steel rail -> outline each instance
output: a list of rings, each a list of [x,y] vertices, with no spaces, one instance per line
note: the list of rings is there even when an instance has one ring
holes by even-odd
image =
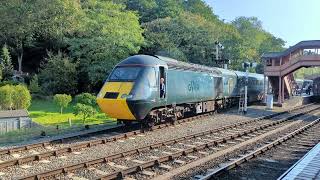
[[[199,180],[207,180],[213,177],[214,176],[219,175],[219,174],[236,167],[243,163],[247,162],[248,161],[253,158],[254,158],[263,153],[279,145],[284,142],[293,138],[297,135],[300,134],[313,126],[320,122],[320,117],[312,122],[294,131],[293,132],[278,139],[250,153],[241,157],[241,158],[235,160],[227,164],[222,167],[215,169],[217,170],[212,171],[204,176],[204,177],[199,178]]]
[[[86,168],[90,166],[95,164],[106,163],[106,162],[125,157],[131,155],[139,154],[143,151],[150,150],[164,146],[175,144],[189,139],[207,135],[223,130],[227,127],[226,126],[220,128],[206,131],[170,140],[165,141],[127,151],[92,160],[75,164],[44,172],[39,174],[23,177],[20,179],[39,179],[62,173],[66,173],[80,168]],[[105,177],[101,177],[101,179],[108,178],[123,176],[134,171],[141,170],[152,165],[155,165],[162,162],[167,161],[173,158],[193,152],[197,151],[200,149],[218,145],[227,141],[233,139],[270,127],[284,122],[296,117],[310,112],[319,109],[319,107],[307,111],[296,114],[286,118],[281,119],[271,123],[264,124],[264,125],[240,132],[239,131],[236,135],[232,135],[215,140],[195,147],[189,148],[180,152],[173,153],[172,155],[164,156],[159,159],[146,162],[146,163],[135,166],[128,169],[113,173]],[[233,125],[229,125],[228,127],[234,127]]]
[[[67,153],[71,153],[78,149],[87,148],[102,144],[106,144],[106,143],[124,139],[144,133],[139,130],[135,131],[134,131],[117,135],[110,137],[98,139],[76,144],[71,145],[67,147],[60,148],[55,150],[48,151],[41,153],[27,156],[14,159],[2,162],[0,162],[0,168],[4,168],[16,165],[20,165],[26,163],[34,161],[39,161],[39,160],[53,156],[58,156],[61,154]],[[212,130],[207,131],[211,133],[229,129],[240,126],[249,124],[258,121],[262,119],[266,119],[270,118],[270,114],[266,116],[242,122],[224,126]],[[204,117],[204,115],[194,117],[181,120],[178,122],[179,124],[200,118]],[[287,117],[287,119],[293,118],[302,115],[303,113],[307,113],[318,109],[317,107],[306,112],[299,113],[292,116]],[[164,124],[156,126],[153,130],[156,130],[161,129],[165,127],[171,126],[171,124],[166,123],[168,124]],[[305,108],[304,106],[302,109]]]
[[[55,143],[62,143],[68,139],[71,139],[88,135],[98,133],[105,131],[110,131],[115,130],[118,128],[123,127],[123,125],[117,125],[119,126],[104,129],[92,132],[79,135],[73,135],[46,141],[19,146],[14,147],[0,150],[0,155],[9,154],[10,154],[21,151],[28,150],[41,147],[45,147]],[[260,120],[261,119],[268,119],[277,116],[297,110],[298,110],[314,105],[314,103],[310,103],[312,104],[309,104],[292,108],[292,109],[269,115],[256,118],[256,119]],[[178,124],[191,121],[202,117],[209,114],[205,114],[205,115],[196,116],[183,119],[176,121]],[[161,128],[171,126],[169,125],[171,124],[167,123],[163,124],[155,126],[150,130],[160,129]],[[134,132],[138,133],[140,132],[136,131]]]

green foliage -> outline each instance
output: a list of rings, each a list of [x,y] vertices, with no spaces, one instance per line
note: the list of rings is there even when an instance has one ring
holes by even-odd
[[[77,103],[75,107],[74,105],[74,114],[78,116],[78,115],[82,115],[83,123],[85,123],[86,119],[90,117],[95,115],[97,113],[95,109],[95,108],[92,107],[92,106],[79,103]]]
[[[24,64],[23,69],[32,74],[37,73],[40,66],[39,83],[43,92],[50,95],[61,93],[74,94],[78,92],[94,92],[100,88],[104,80],[119,61],[129,56],[137,53],[146,54],[157,54],[167,56],[184,61],[214,66],[215,41],[220,41],[224,46],[223,56],[231,60],[230,69],[241,70],[242,61],[255,61],[259,63],[263,52],[283,50],[284,41],[264,30],[260,21],[254,17],[239,17],[230,23],[226,23],[218,18],[213,9],[203,0],[115,0],[111,1],[99,0],[84,0],[80,1],[68,0],[45,1],[41,0],[26,1],[22,0],[11,0],[9,1],[0,1],[0,17],[6,17],[0,19],[0,45],[7,44],[7,53],[10,60],[10,52],[14,62],[18,61],[19,71],[22,71],[22,62],[26,60],[30,62]],[[39,90],[35,79],[29,87],[33,93]],[[67,55],[50,53],[45,60],[47,50],[56,53],[60,51],[68,53]],[[4,69],[0,68],[3,72],[2,78],[6,80],[10,79]],[[263,68],[259,66],[253,71],[262,72]],[[9,72],[14,69],[10,65]]]
[[[168,18],[156,20],[148,23],[144,24],[146,40],[147,40],[145,50],[147,53],[165,55],[182,60],[188,61],[201,64],[212,65],[212,52],[214,52],[214,43],[219,37],[217,34],[218,28],[215,24],[210,22],[199,15],[195,15],[191,13],[182,13],[179,17],[175,18]]]
[[[75,30],[79,28],[80,21],[82,17],[80,10],[80,2],[78,1],[63,0],[51,1],[50,2],[41,0],[28,1],[20,0],[12,0],[8,1],[0,1],[0,17],[6,17],[0,19],[0,43],[7,43],[12,48],[14,53],[18,60],[19,67],[19,71],[22,71],[22,62],[25,48],[29,48],[37,46],[38,42],[48,41],[43,44],[54,44],[60,46],[64,36],[72,34]]]
[[[140,16],[141,16],[141,22],[149,22],[154,20],[157,19],[169,17],[174,17],[178,16],[182,11],[183,13],[183,0],[126,0],[125,3],[126,4],[128,9],[136,11],[138,11]]]
[[[29,88],[29,89],[31,92],[32,93],[38,93],[42,90],[41,89],[39,85],[39,82],[37,74],[35,74],[30,81]]]
[[[185,11],[188,11],[194,14],[200,15],[201,16],[210,21],[218,21],[218,17],[215,15],[214,14],[212,8],[208,5],[202,0],[188,0],[184,1],[184,7]]]
[[[27,87],[23,85],[18,85],[11,88],[15,89],[13,91],[12,101],[13,99],[13,109],[27,109],[31,104],[31,96],[29,91]]]
[[[82,20],[83,30],[76,35],[67,39],[68,46],[71,56],[75,57],[80,59],[79,73],[81,74],[81,82],[80,86],[84,85],[88,85],[94,86],[98,84],[100,86],[107,75],[115,65],[122,59],[130,55],[138,52],[143,42],[142,29],[139,24],[138,17],[134,12],[125,10],[123,5],[113,3],[109,1],[89,0],[91,1],[83,1],[82,6],[85,16]]]
[[[13,67],[9,50],[6,44],[2,47],[2,48],[0,60],[0,67],[1,75],[2,75],[0,79],[9,80],[12,78],[13,74]]]
[[[79,126],[83,127],[83,121],[82,117],[78,117],[73,114],[74,113],[73,104],[71,104],[66,108],[63,109],[63,114],[60,114],[60,112],[57,112],[57,108],[56,104],[52,101],[36,99],[33,99],[32,104],[28,109],[28,111],[32,120],[41,125],[48,127],[56,127],[57,124],[60,127],[70,128],[68,120],[69,118],[72,122],[72,126]],[[105,113],[98,112],[96,115],[86,119],[86,124],[96,124],[115,123],[116,121],[105,115]]]
[[[73,63],[70,58],[66,56],[59,52],[59,53],[55,55],[51,53],[48,53],[48,58],[45,59],[46,63],[42,65],[39,75],[39,79],[41,87],[41,88],[45,93],[50,95],[60,93],[75,94],[77,91],[77,69],[76,71],[77,64]]]
[[[96,96],[93,95],[89,93],[84,93],[77,95],[75,98],[75,102],[78,103],[87,105],[95,107],[97,105],[96,100]]]
[[[243,62],[244,61],[252,60],[260,63],[260,57],[264,52],[275,51],[282,51],[285,43],[282,39],[274,37],[274,36],[264,30],[262,26],[262,22],[255,17],[238,17],[231,23],[237,30],[241,36],[241,41],[240,43],[241,47],[238,58]]]
[[[30,106],[31,102],[31,97],[30,93],[27,88],[23,85],[7,85],[0,87],[0,109],[4,110],[19,109],[26,109]]]
[[[66,108],[72,100],[72,97],[70,95],[64,94],[57,94],[53,97],[55,98],[53,99],[56,105],[57,104],[60,108],[60,112],[62,115],[63,111],[63,108]]]
[[[3,71],[1,67],[1,63],[0,66],[0,83],[3,78]]]
[[[319,67],[315,67],[313,68],[302,68],[294,72],[294,77],[297,79],[313,79],[314,77],[318,77],[320,74],[320,69]]]
[[[12,108],[13,101],[12,97],[13,95],[13,91],[12,86],[8,85],[7,85],[0,87],[0,105],[2,110],[11,110]]]

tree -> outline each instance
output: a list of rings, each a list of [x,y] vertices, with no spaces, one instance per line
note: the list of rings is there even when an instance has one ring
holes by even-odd
[[[33,93],[39,93],[41,89],[39,85],[39,82],[37,74],[35,74],[30,81],[29,90]]]
[[[205,1],[201,0],[188,0],[184,1],[184,10],[187,11],[191,12],[191,13],[199,15],[210,21],[218,21],[218,17],[214,14],[212,9]]]
[[[96,96],[93,95],[89,93],[84,93],[77,95],[75,98],[75,102],[78,103],[88,105],[94,107],[97,105],[96,100]]]
[[[143,30],[140,26],[138,16],[134,12],[125,10],[125,6],[107,1],[89,0],[91,1],[82,1],[82,6],[85,16],[82,20],[83,30],[80,30],[74,37],[67,38],[68,48],[71,56],[80,59],[79,72],[81,75],[80,86],[92,85],[86,90],[90,90],[94,86],[101,86],[104,80],[111,71],[111,70],[120,60],[138,52],[144,40],[142,34]]]
[[[13,109],[27,109],[31,104],[31,96],[29,91],[27,87],[23,85],[15,85],[17,86],[12,86],[13,91],[12,96],[13,105]]]
[[[131,10],[138,11],[140,16],[141,16],[141,22],[143,23],[152,21],[160,18],[172,17],[172,18],[176,17],[181,13],[183,12],[183,0],[128,0],[124,3],[126,3],[128,9]]]
[[[78,116],[78,115],[82,115],[83,123],[84,124],[87,118],[88,118],[95,115],[96,113],[96,109],[91,106],[79,103],[77,103],[75,107],[74,105],[74,114]]]
[[[163,54],[163,52],[173,58],[176,58],[180,60],[189,61],[193,63],[196,63],[208,65],[213,65],[212,59],[215,45],[214,46],[215,41],[219,38],[218,26],[214,23],[209,21],[198,15],[193,14],[186,11],[176,18],[171,18],[159,19],[148,23],[142,24],[145,29],[146,45],[143,49],[145,53],[156,54]]]
[[[41,87],[41,88],[45,93],[50,95],[53,94],[61,93],[74,94],[77,92],[77,69],[76,71],[77,64],[72,62],[70,58],[60,52],[58,54],[54,55],[55,54],[49,52],[48,54],[48,58],[45,59],[47,62],[41,66],[41,69],[39,75],[39,79]]]
[[[74,30],[79,28],[80,21],[82,17],[80,11],[80,1],[61,0],[53,1],[49,3],[47,1],[39,0],[28,1],[20,0],[11,0],[9,1],[0,1],[0,17],[4,17],[0,19],[0,41],[7,43],[12,48],[14,53],[18,60],[19,72],[22,72],[22,65],[25,48],[35,47],[38,41],[51,40],[51,41],[58,40],[61,42],[64,36],[73,33]]]
[[[2,72],[2,76],[4,80],[10,80],[13,75],[13,67],[9,50],[6,44],[2,47],[2,49],[0,61],[0,68]]]
[[[62,115],[63,111],[63,108],[66,108],[72,100],[72,97],[70,95],[64,94],[56,94],[54,97],[54,101],[60,108],[60,112]]]
[[[12,100],[13,91],[12,87],[10,85],[6,85],[1,87],[0,88],[0,106],[2,110],[10,110],[12,109],[13,99]]]

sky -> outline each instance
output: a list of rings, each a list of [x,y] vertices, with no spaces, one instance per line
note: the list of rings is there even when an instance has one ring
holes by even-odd
[[[225,22],[229,22],[240,16],[244,16],[248,17],[255,16],[261,21],[264,29],[277,37],[279,37],[286,41],[286,47],[294,45],[303,40],[320,40],[320,0],[205,0],[213,9],[214,13],[219,16],[220,20],[224,18]]]

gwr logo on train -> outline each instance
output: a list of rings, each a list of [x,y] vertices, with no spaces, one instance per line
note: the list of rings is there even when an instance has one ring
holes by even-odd
[[[192,92],[195,91],[199,91],[200,87],[199,81],[195,80],[192,80],[188,85],[188,91]]]

